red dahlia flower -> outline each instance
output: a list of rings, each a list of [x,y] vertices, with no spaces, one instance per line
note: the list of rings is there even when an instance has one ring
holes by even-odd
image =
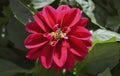
[[[83,60],[88,53],[88,48],[91,47],[91,40],[90,42],[91,35],[90,33],[85,27],[87,23],[88,19],[86,18],[81,17],[81,10],[77,8],[71,8],[66,5],[62,5],[55,9],[50,6],[45,6],[42,11],[35,13],[34,18],[35,20],[31,22],[26,25],[26,30],[30,33],[31,33],[26,39],[24,45],[25,43],[25,47],[29,49],[29,53],[25,56],[30,59],[36,59],[38,58],[40,63],[43,67],[47,69],[53,67],[58,70],[64,68],[68,70],[72,69],[76,60],[81,61]]]

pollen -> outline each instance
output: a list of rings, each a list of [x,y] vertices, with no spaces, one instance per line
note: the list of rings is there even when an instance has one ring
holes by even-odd
[[[65,38],[66,37],[66,33],[64,33],[60,30],[62,29],[59,29],[54,32],[51,32],[51,33],[53,36],[55,40],[59,40]]]

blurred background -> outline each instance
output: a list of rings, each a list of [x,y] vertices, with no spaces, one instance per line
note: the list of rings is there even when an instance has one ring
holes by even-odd
[[[0,76],[120,76],[120,25],[120,0],[0,0]],[[65,4],[70,6],[71,8],[74,7],[80,8],[83,12],[83,16],[89,18],[89,20],[87,28],[91,31],[92,35],[92,41],[93,45],[91,49],[90,50],[89,54],[84,61],[76,63],[74,68],[72,69],[74,70],[68,71],[64,70],[57,72],[52,69],[47,70],[40,66],[39,63],[38,64],[36,60],[31,61],[25,58],[25,56],[28,50],[24,48],[24,41],[26,37],[28,34],[25,29],[25,26],[28,22],[33,20],[33,16],[35,12],[40,11],[44,6],[49,5],[53,6],[55,8],[62,4]]]

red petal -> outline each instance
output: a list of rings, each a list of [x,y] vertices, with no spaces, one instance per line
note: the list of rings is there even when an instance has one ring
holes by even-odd
[[[69,35],[71,35],[77,37],[81,40],[82,40],[85,45],[89,48],[90,48],[92,44],[90,38],[91,40],[91,34],[86,28],[82,27],[79,27],[78,25],[78,27],[71,29],[71,32],[70,30]],[[73,29],[75,31],[72,31]]]
[[[60,66],[56,65],[55,61],[53,64],[53,68],[57,71],[59,71],[64,67],[58,67]]]
[[[63,23],[64,16],[67,14],[68,10],[68,9],[61,11],[57,11],[58,15],[57,16],[57,23],[59,24],[60,28],[63,28],[62,24],[63,26],[62,22]]]
[[[88,22],[88,18],[81,18],[79,23],[81,23],[77,25],[81,26],[85,26],[84,27],[86,26]]]
[[[47,43],[48,41],[48,39],[44,37],[42,36],[44,35],[38,34],[30,34],[26,39],[24,43],[26,48],[30,49],[31,48],[39,47]]]
[[[69,51],[67,60],[64,66],[65,69],[70,70],[73,68],[75,61],[74,55],[70,52]]]
[[[34,48],[29,50],[29,51],[26,56],[26,58],[31,59],[31,60],[39,58],[39,56],[41,49],[42,45],[41,47]]]
[[[41,64],[42,64],[44,68],[49,69],[52,65],[53,61],[52,54],[53,56],[53,51],[52,47],[48,44],[46,45],[45,45],[41,51],[41,53],[39,57],[39,60]]]
[[[86,48],[90,48],[92,45],[92,43],[90,39],[86,39],[88,40],[84,39],[86,40],[82,39],[83,43],[88,47]]]
[[[76,26],[85,27],[86,26],[88,22],[88,18],[81,18],[78,22],[78,23],[74,25]]]
[[[57,9],[58,12],[61,12],[65,10],[70,10],[70,7],[67,5],[60,5]]]
[[[88,53],[88,50],[85,44],[78,38],[73,36],[69,36],[69,39],[70,45],[73,50],[70,50],[71,52],[77,56],[79,56],[81,58],[85,57]],[[80,60],[81,60],[81,59],[80,58]]]
[[[60,67],[63,67],[64,63],[65,64],[67,57],[67,49],[66,42],[63,41],[63,42],[58,43],[54,49],[54,53],[53,58],[56,65]]]
[[[58,15],[57,16],[57,22],[61,27],[62,25],[63,19],[65,15],[70,9],[70,7],[66,5],[62,5],[58,7],[57,10]]]
[[[42,15],[42,12],[37,12],[34,16],[34,18],[37,23],[41,29],[45,32],[50,32],[50,28],[48,27],[44,18]]]
[[[78,26],[76,27],[71,29],[71,31],[67,34],[75,36],[81,39],[85,39],[83,40],[87,39],[86,40],[91,38],[91,34],[87,29],[83,27]],[[73,32],[73,30],[74,30],[74,31]]]
[[[44,33],[44,32],[34,20],[33,22],[29,22],[26,26],[26,30],[31,33]]]
[[[49,6],[45,6],[42,11],[42,14],[48,26],[52,29],[54,29],[52,28],[56,25],[56,21],[57,17],[56,19],[57,14],[55,9],[53,7]]]
[[[68,28],[69,26],[69,28],[73,26],[77,23],[78,23],[78,22],[80,19],[81,15],[81,11],[77,8],[74,8],[68,11],[67,12],[64,17],[63,20],[63,24],[62,24],[64,29],[66,30],[66,28]]]

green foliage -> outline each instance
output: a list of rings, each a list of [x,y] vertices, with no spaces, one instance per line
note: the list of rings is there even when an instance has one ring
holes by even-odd
[[[30,11],[24,4],[19,1],[21,0],[9,0],[10,2],[10,7],[13,12],[14,16],[25,25],[26,24],[33,19],[32,13]]]
[[[108,67],[105,71],[97,75],[100,76],[112,76],[110,72],[110,69]]]
[[[95,4],[91,1],[93,0],[87,0],[89,1],[83,0],[76,0],[81,6],[83,9],[83,10],[87,16],[91,19],[91,23],[92,22],[99,26],[100,27],[101,27],[97,22],[95,16],[93,12],[95,8]]]
[[[27,32],[25,30],[25,26],[16,19],[17,18],[11,17],[9,20],[8,25],[7,23],[7,28],[6,28],[8,33],[7,38],[12,42],[13,42],[15,47],[19,49],[25,50],[24,45],[24,41],[27,34]]]
[[[120,76],[120,71],[119,73],[120,67],[120,4],[120,0],[57,0],[59,1],[53,0],[0,0],[0,75],[3,76]],[[40,10],[45,6],[50,4],[55,7],[60,5],[62,4],[66,4],[72,7],[76,7],[81,9],[83,12],[84,16],[89,18],[90,20],[89,19],[88,29],[91,29],[92,33],[92,48],[90,48],[88,56],[81,62],[77,62],[74,68],[70,71],[62,70],[58,72],[52,69],[45,69],[38,64],[38,62],[32,61],[27,60],[25,57],[27,51],[24,47],[24,41],[28,33],[27,33],[25,29],[25,25],[30,21],[33,20],[33,15],[36,11]],[[99,28],[94,28],[97,27]]]
[[[106,43],[102,44],[104,43],[100,44],[101,43],[97,44],[93,47],[95,48],[92,48],[88,56],[88,57],[90,60],[87,65],[86,65],[84,69],[85,71],[86,72],[90,74],[96,75],[97,74],[101,72],[106,68],[109,67],[110,69],[114,69],[112,68],[115,67],[119,62],[119,58],[120,60],[119,55],[120,57],[119,50],[120,52],[119,48],[120,50],[120,44],[116,43]]]
[[[114,38],[112,38],[106,41],[97,41],[93,42],[94,45],[93,46],[89,53],[89,54],[85,60],[81,63],[77,63],[76,68],[77,68],[76,72],[76,76],[79,76],[80,75],[80,71],[81,71],[86,74],[86,73],[89,74],[96,75],[101,72],[106,68],[108,67],[112,69],[119,63],[120,55],[120,43],[116,43]]]
[[[36,64],[32,71],[33,76],[63,76],[65,75],[61,72],[63,71],[58,71],[60,72],[53,70],[55,69],[49,69],[47,70],[40,66],[38,61],[37,63],[36,61]]]
[[[92,37],[92,41],[100,40],[103,41],[107,40],[113,37],[116,37],[116,40],[119,41],[120,41],[120,34],[119,34],[115,32],[103,29],[99,29],[95,31],[94,31],[92,35],[94,35]]]
[[[9,62],[10,61],[0,59],[0,69],[1,67],[0,71],[0,75],[3,76],[15,76],[16,74],[23,73],[27,72],[27,70],[25,70],[22,68],[13,63]]]
[[[34,8],[37,9],[44,7],[46,5],[48,5],[55,1],[56,0],[33,0],[32,3]]]

